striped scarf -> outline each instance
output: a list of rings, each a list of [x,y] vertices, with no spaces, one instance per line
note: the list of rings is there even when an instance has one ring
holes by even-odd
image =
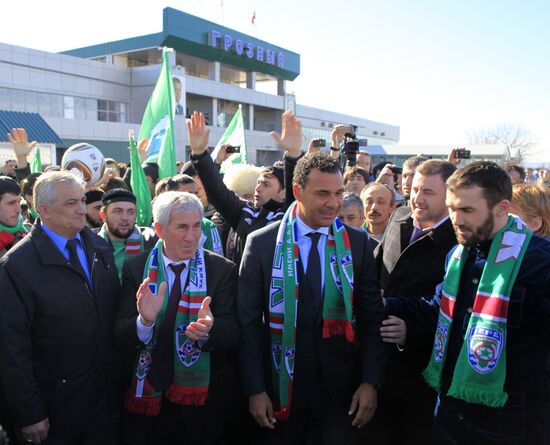
[[[132,232],[125,242],[125,255],[133,255],[138,254],[144,251],[144,240],[142,235],[137,227],[134,227]],[[107,230],[107,225],[103,224],[100,231],[99,230],[98,235],[103,237],[109,244],[110,241],[109,236]]]
[[[510,215],[506,226],[498,232],[493,239],[477,290],[471,315],[462,347],[456,363],[448,395],[472,403],[481,404],[491,407],[502,407],[506,402],[509,395],[503,390],[506,374],[506,351],[507,317],[510,294],[532,235],[525,224],[520,219]],[[448,348],[449,334],[452,326],[455,305],[462,271],[470,250],[460,244],[453,253],[448,265],[444,281],[439,314],[431,359],[423,374],[427,383],[439,392],[441,385],[441,379]]]
[[[290,411],[296,342],[297,301],[299,297],[299,248],[297,243],[296,204],[294,202],[284,215],[279,228],[273,263],[270,291],[270,309],[269,320],[271,336],[272,360],[272,376],[277,395],[275,400],[277,408],[275,418],[287,421]],[[345,336],[348,342],[353,342],[355,337],[353,326],[354,322],[353,307],[353,266],[349,238],[343,223],[337,217],[330,229],[330,234],[325,247],[325,279],[323,305],[323,320],[322,337],[327,338],[335,336]]]
[[[206,403],[210,378],[210,353],[201,351],[196,342],[188,338],[185,333],[188,324],[197,320],[200,307],[207,294],[206,273],[203,249],[199,248],[189,264],[188,279],[188,284],[180,299],[174,327],[174,381],[164,394],[167,399],[175,404],[200,406]],[[156,318],[153,339],[146,345],[142,346],[137,356],[131,388],[127,391],[125,401],[126,408],[131,412],[152,416],[159,415],[163,395],[162,391],[155,390],[147,378],[151,366],[154,349],[158,341],[158,335],[161,331],[169,299],[169,293],[168,288],[165,293],[163,306]],[[156,295],[159,285],[166,279],[162,257],[162,240],[159,240],[148,256],[144,273],[144,278],[150,278],[150,289]]]

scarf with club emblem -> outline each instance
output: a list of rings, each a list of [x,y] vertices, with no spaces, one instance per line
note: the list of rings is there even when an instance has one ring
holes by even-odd
[[[281,222],[277,236],[277,242],[274,256],[270,289],[270,311],[269,320],[271,336],[272,362],[272,375],[276,396],[276,406],[275,417],[280,420],[287,420],[290,412],[296,341],[297,301],[299,297],[299,249],[297,241],[296,202],[286,212]],[[342,222],[337,217],[331,226],[329,236],[325,246],[325,278],[322,316],[323,320],[322,334],[324,339],[335,336],[345,336],[347,341],[353,342],[355,337],[353,307],[353,266],[349,238]]]
[[[510,215],[506,226],[498,232],[493,239],[477,290],[471,315],[462,347],[458,356],[449,390],[447,395],[472,403],[481,404],[491,407],[502,407],[509,397],[503,389],[506,375],[506,341],[509,298],[526,250],[532,235],[523,221]],[[441,386],[441,378],[448,347],[448,339],[453,320],[454,309],[462,271],[470,250],[459,244],[451,256],[445,276],[433,349],[430,361],[423,375],[428,384],[439,391]]]
[[[144,251],[144,240],[142,235],[137,227],[134,227],[132,232],[125,242],[125,255],[131,255],[138,254]],[[100,231],[99,230],[98,235],[103,237],[109,243],[109,236],[108,236],[106,224],[103,224]]]
[[[195,341],[188,338],[185,334],[188,324],[198,319],[198,312],[207,293],[206,282],[206,273],[203,251],[200,247],[189,263],[188,278],[188,284],[179,302],[173,333],[174,337],[174,381],[164,394],[167,399],[176,404],[201,406],[206,402],[210,378],[210,353],[202,351]],[[164,303],[156,318],[153,339],[138,352],[132,384],[126,395],[125,403],[128,411],[152,416],[157,415],[160,411],[163,393],[154,389],[147,377],[152,363],[153,354],[164,319],[169,298],[169,292],[167,287],[164,297]],[[166,281],[162,256],[162,240],[159,240],[148,256],[144,273],[144,278],[150,278],[150,289],[155,295],[161,283]]]

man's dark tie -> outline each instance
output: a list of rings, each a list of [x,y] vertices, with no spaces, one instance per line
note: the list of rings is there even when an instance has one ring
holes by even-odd
[[[318,243],[321,233],[316,232],[312,232],[306,235],[311,238],[311,247],[308,258],[307,270],[305,275],[311,294],[311,302],[316,314],[320,312],[322,301],[322,281],[320,257],[318,250]]]
[[[178,305],[182,295],[181,274],[185,267],[185,262],[177,265],[171,264],[169,266],[175,275],[174,282],[170,291],[165,317],[157,341],[158,341],[148,376],[153,387],[158,391],[168,388],[173,383],[174,363],[174,325],[176,317]]]
[[[66,246],[69,251],[69,262],[71,266],[81,274],[86,281],[88,280],[87,276],[83,267],[79,259],[77,251],[77,246],[80,240],[74,238],[67,241]]]

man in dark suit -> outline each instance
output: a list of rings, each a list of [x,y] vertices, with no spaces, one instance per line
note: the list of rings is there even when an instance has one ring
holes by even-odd
[[[230,382],[238,378],[231,363],[231,357],[238,342],[238,326],[235,307],[236,285],[237,278],[235,265],[222,257],[199,247],[203,207],[197,196],[184,192],[165,192],[158,196],[153,205],[154,228],[160,239],[152,250],[128,259],[123,266],[123,296],[115,331],[120,346],[131,352],[134,360],[132,382],[125,399],[126,407],[129,412],[129,444],[204,444],[217,443],[223,423],[233,401]]]
[[[383,316],[383,308],[375,273],[371,248],[366,234],[343,225],[336,217],[341,209],[344,189],[338,161],[323,153],[315,153],[299,160],[294,174],[293,187],[297,202],[287,212],[282,222],[260,229],[248,237],[240,270],[238,308],[242,342],[240,354],[245,393],[249,396],[250,412],[260,426],[266,427],[266,443],[307,444],[308,437],[316,443],[351,443],[353,426],[360,427],[369,421],[376,408],[376,387],[381,383],[385,360],[384,347],[379,335],[379,326]],[[293,245],[285,254],[295,258],[288,261],[280,257],[281,235],[294,232]],[[338,248],[340,236],[348,240],[346,254],[342,255]],[[280,317],[275,316],[280,306],[286,307]],[[283,268],[276,266],[279,257],[286,264]],[[279,288],[289,286],[291,291],[280,293]],[[283,336],[279,344],[274,334]],[[288,385],[276,383],[288,379]]]
[[[84,183],[70,172],[48,172],[39,177],[34,188],[35,207],[40,215],[30,233],[0,261],[0,352],[2,356],[0,363],[1,377],[7,400],[23,439],[36,444],[117,444],[118,430],[116,423],[122,394],[118,390],[119,378],[118,361],[114,346],[113,328],[120,294],[120,288],[113,256],[106,242],[94,234],[85,225]]]
[[[439,160],[427,160],[417,167],[410,189],[410,206],[398,207],[389,223],[382,241],[374,252],[384,297],[397,296],[401,299],[418,299],[432,294],[435,286],[443,280],[445,258],[450,249],[456,245],[456,239],[445,203],[445,181],[457,169],[450,162]],[[427,364],[432,345],[427,341],[424,344],[408,343],[404,349],[390,345],[386,378],[380,391],[379,408],[373,420],[366,430],[366,437],[376,443],[383,440],[393,444],[414,443],[424,440],[430,433],[436,394],[425,384],[420,374]],[[402,321],[391,316],[384,322],[382,333],[385,341],[393,342],[392,334]],[[399,419],[399,428],[396,428],[396,419]]]

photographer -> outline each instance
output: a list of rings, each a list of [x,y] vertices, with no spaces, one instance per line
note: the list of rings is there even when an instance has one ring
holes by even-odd
[[[402,168],[398,167],[393,164],[389,163],[384,163],[376,165],[373,172],[377,172],[381,168],[380,173],[379,173],[375,182],[381,183],[385,185],[393,191],[395,200],[398,206],[405,200],[402,195],[396,191],[396,184],[401,181],[400,177],[398,176],[402,174]]]
[[[336,159],[339,159],[340,168],[343,172],[346,167],[352,167],[357,165],[357,158],[359,151],[359,141],[357,140],[356,133],[357,127],[354,125],[340,125],[335,126],[331,134],[331,140],[332,144],[330,148],[331,151],[330,156]]]

